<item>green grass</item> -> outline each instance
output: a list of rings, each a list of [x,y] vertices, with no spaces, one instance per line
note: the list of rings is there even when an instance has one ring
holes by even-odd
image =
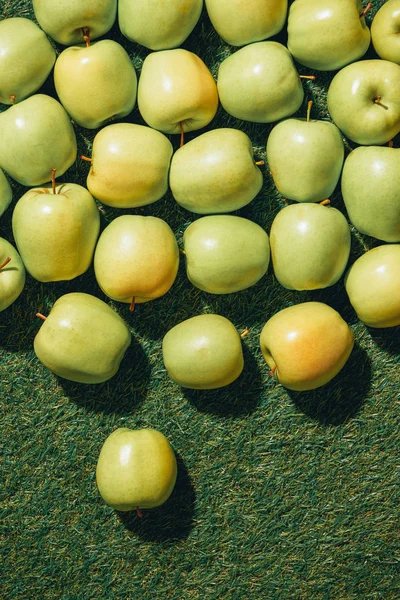
[[[373,330],[359,322],[346,297],[342,282],[326,290],[307,293],[285,291],[274,279],[272,269],[254,288],[227,296],[215,296],[198,291],[186,279],[183,261],[175,285],[164,298],[138,306],[132,315],[127,306],[108,301],[97,286],[92,270],[74,281],[42,285],[28,276],[25,291],[11,307],[0,314],[0,373],[2,409],[2,522],[1,597],[7,600],[149,599],[194,600],[200,599],[247,600],[394,600],[400,596],[399,569],[399,329]],[[83,386],[57,378],[40,364],[33,351],[33,338],[41,325],[34,313],[48,311],[59,296],[73,290],[86,291],[110,302],[130,325],[134,340],[117,375],[105,384]],[[259,348],[259,334],[267,318],[285,306],[311,299],[326,301],[343,315],[354,331],[356,346],[346,367],[331,383],[313,392],[290,393],[270,378]],[[135,514],[118,514],[103,503],[95,485],[95,469],[99,451],[106,437],[118,426],[158,428],[169,438],[178,456],[177,486],[168,502],[158,510],[146,511],[140,521]],[[243,341],[246,367],[241,377],[229,387],[210,392],[183,390],[169,379],[162,363],[161,340],[168,329],[190,315],[217,312],[231,319],[239,331],[250,328]],[[218,63],[233,50],[222,43],[204,16],[184,47],[199,53],[216,76]],[[275,215],[283,204],[265,167],[263,192],[238,214],[253,219],[268,230]],[[195,217],[178,207],[169,193],[164,199],[139,212],[164,217],[181,240],[183,230]],[[252,139],[258,160],[265,158],[265,141],[271,126],[238,122],[220,110],[210,127],[230,126],[242,128]],[[315,83],[305,82],[305,99],[299,114],[305,112],[307,101],[313,98],[317,115],[326,118],[326,88],[332,75],[319,74]],[[28,0],[1,3],[0,18],[32,15]],[[11,222],[12,208],[25,189],[14,183],[14,202],[0,220],[0,235],[12,241]],[[352,260],[380,242],[359,234],[352,228]],[[85,183],[88,166],[77,162],[62,179]],[[89,152],[96,132],[76,129],[81,152]],[[139,69],[147,51],[121,39]],[[121,214],[136,212],[102,208],[102,225]],[[334,206],[344,207],[338,190],[331,199]],[[376,0],[368,16],[369,22],[380,3]],[[137,110],[128,120],[141,123]],[[109,36],[120,39],[116,25]],[[52,92],[51,79],[43,89]]]

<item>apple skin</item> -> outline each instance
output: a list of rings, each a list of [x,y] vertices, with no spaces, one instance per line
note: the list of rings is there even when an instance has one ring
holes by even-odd
[[[257,0],[205,0],[207,11],[212,24],[216,31],[225,42],[234,46],[242,46],[269,38],[279,33],[282,29],[285,23],[287,12],[288,0],[270,0],[264,3]]]
[[[117,10],[117,0],[75,0],[40,0],[32,0],[35,16],[41,28],[53,39],[57,42],[67,46],[79,43],[83,41],[83,36],[82,29],[89,28],[91,39],[95,39],[107,33],[115,22]]]
[[[244,362],[240,335],[232,323],[224,317],[216,314],[205,314],[193,317],[181,322],[167,332],[162,341],[163,360],[169,376],[182,387],[194,389],[215,389],[228,385],[238,378],[244,368]]]
[[[180,48],[150,53],[144,60],[138,86],[138,108],[145,122],[151,127],[165,133],[180,133],[182,123],[183,131],[192,131],[200,129],[208,125],[215,116],[218,106],[218,95],[216,83],[206,65],[196,54]]]
[[[30,190],[22,196],[16,204],[13,212],[12,223],[14,238],[26,268],[32,277],[42,282],[70,280],[86,272],[91,263],[100,228],[100,214],[94,199],[88,191],[80,185],[67,183],[56,186],[54,195],[50,186]]]
[[[346,274],[345,285],[350,302],[356,312],[359,319],[368,326],[374,328],[388,328],[400,325],[400,244],[385,244],[370,250],[356,260]]]
[[[348,138],[360,145],[383,145],[396,136],[400,129],[400,96],[397,91],[400,86],[400,66],[389,61],[373,59],[355,62],[343,68],[334,76],[328,90],[327,99],[328,109],[334,122]],[[377,104],[377,100],[383,105]]]
[[[159,507],[169,498],[175,486],[177,475],[177,466],[175,454],[167,438],[160,432],[151,428],[133,430],[126,428],[118,428],[108,436],[101,449],[98,460],[96,471],[96,481],[100,494],[105,502],[114,509],[120,511],[130,511],[138,508],[147,509]]]
[[[363,8],[361,0],[297,0],[290,5],[288,16],[288,49],[295,59],[301,64],[312,69],[324,71],[330,71],[337,70],[348,64],[361,58],[367,52],[370,42],[370,32],[363,17],[359,18]]]
[[[34,340],[34,350],[38,359],[50,370],[57,375],[70,381],[89,384],[100,383],[107,381],[116,374],[125,353],[131,342],[131,334],[123,319],[109,306],[97,297],[84,293],[77,292],[63,295],[54,304],[49,314],[39,330]]]
[[[381,59],[388,60],[395,63],[400,64],[400,40],[399,36],[400,28],[400,0],[389,0],[380,7],[373,20],[371,26],[371,34],[373,46],[376,52]]]
[[[262,188],[263,178],[261,171],[255,164],[253,156],[253,149],[251,141],[245,133],[236,129],[222,128],[209,131],[186,143],[174,153],[171,163],[169,180],[172,193],[176,201],[186,209],[198,214],[223,213],[234,211],[243,207],[253,200]]]
[[[342,174],[341,185],[342,195],[350,221],[362,233],[387,242],[400,242],[400,149],[380,146],[369,146],[367,147],[358,147],[351,152],[346,159]]]
[[[6,177],[0,168],[0,217],[4,213],[10,204],[13,196],[11,187]]]
[[[38,90],[45,81],[52,69],[56,58],[55,51],[43,31],[30,19],[16,17],[0,20],[0,78],[1,82],[0,95],[0,102],[9,105],[23,100]]]
[[[241,48],[223,60],[219,67],[217,84],[221,105],[227,113],[239,119],[251,122],[264,123],[274,122],[291,115],[299,109],[303,101],[304,93],[302,85],[291,56],[286,47],[277,42],[268,41],[250,44]]]
[[[266,149],[268,163],[275,185],[280,193],[286,198],[300,202],[318,202],[330,197],[339,181],[344,159],[344,143],[339,129],[330,121],[298,119],[286,119],[275,126],[268,137]]]
[[[9,307],[20,295],[24,289],[26,276],[25,268],[20,256],[14,246],[4,238],[0,238],[0,265],[2,265],[9,256],[11,259],[4,267],[0,269],[0,312]]]
[[[77,154],[77,145],[75,133],[72,124],[65,110],[60,103],[46,95],[36,94],[0,113],[0,166],[16,181],[27,187],[40,185],[50,180],[52,169],[55,168],[58,177],[65,173],[74,162]]]
[[[150,204],[162,198],[167,192],[170,163],[173,152],[172,144],[165,135],[151,128],[140,125],[128,123],[117,123],[103,128],[96,135],[93,142],[91,167],[87,179],[87,187],[94,197],[104,204],[118,208],[133,208]]]
[[[193,30],[199,19],[203,8],[203,0],[170,0],[166,3],[155,0],[118,0],[118,14],[119,26],[123,35],[130,40],[138,43],[154,51],[175,48],[181,45]]]
[[[137,87],[137,76],[129,56],[122,46],[113,40],[103,40],[86,46],[73,46],[65,49],[59,56],[55,64],[54,73],[55,88],[61,103],[72,118],[78,125],[90,129],[99,128],[111,119],[124,117],[132,112],[136,103]]]
[[[104,230],[100,236],[96,248],[94,258],[94,266],[96,279],[103,292],[112,299],[131,304],[133,297],[136,303],[143,303],[159,297],[167,293],[175,281],[179,264],[179,250],[175,236],[169,225],[160,218],[150,216],[130,215],[124,215],[114,219]]]
[[[343,214],[337,209],[318,204],[302,203],[287,206],[278,213],[272,224],[270,232],[270,240],[272,260],[275,275],[280,284],[287,289],[293,289],[301,291],[325,288],[333,285],[340,279],[346,267],[350,253],[351,237],[349,226]]]
[[[354,345],[354,337],[352,331],[337,311],[324,303],[316,302],[305,302],[283,309],[271,317],[263,327],[260,337],[261,350],[265,360],[279,382],[286,388],[296,391],[306,391],[315,389],[324,385],[336,376],[348,360]]]
[[[213,215],[200,218],[189,225],[185,231],[183,238],[187,276],[193,285],[203,291],[214,294],[227,294],[243,290],[255,284],[264,276],[268,269],[270,256],[269,238],[265,230],[253,221],[233,215]]]

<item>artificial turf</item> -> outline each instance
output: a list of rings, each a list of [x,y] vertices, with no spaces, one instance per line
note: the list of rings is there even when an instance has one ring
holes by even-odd
[[[109,301],[97,286],[92,269],[74,281],[42,284],[28,276],[24,292],[12,306],[0,314],[0,371],[2,418],[2,476],[1,597],[5,600],[54,599],[258,600],[394,600],[400,597],[399,556],[399,328],[375,330],[360,324],[347,299],[342,280],[331,288],[313,292],[292,292],[280,287],[271,270],[256,286],[236,294],[217,296],[196,290],[187,280],[182,258],[176,283],[163,298],[138,306],[131,314],[127,305]],[[102,385],[75,384],[52,375],[35,357],[32,341],[41,324],[34,313],[49,311],[56,298],[69,291],[86,291],[110,303],[130,325],[134,340],[116,376]],[[348,363],[333,381],[314,392],[289,392],[270,377],[259,348],[259,334],[267,318],[285,306],[312,299],[325,301],[338,310],[354,330],[356,344]],[[165,505],[138,518],[136,513],[118,514],[103,502],[94,483],[98,454],[106,437],[118,427],[156,427],[168,437],[178,456],[178,479],[174,492]],[[245,368],[239,379],[228,387],[213,391],[188,391],[169,380],[161,358],[161,339],[169,328],[192,315],[214,312],[227,316],[239,330],[250,329],[243,341]],[[180,243],[184,228],[197,217],[179,207],[169,192],[161,201],[137,210],[116,210],[101,206],[102,226],[120,214],[144,214],[162,217],[171,225]],[[235,49],[221,42],[205,14],[183,47],[199,54],[216,76],[219,63]],[[275,190],[267,166],[263,167],[264,188],[255,200],[236,214],[252,219],[269,231],[274,216],[286,204]],[[265,159],[265,141],[272,126],[240,122],[220,110],[208,129],[225,126],[239,127],[251,137],[257,159]],[[306,81],[304,103],[297,115],[304,115],[308,99],[314,100],[313,117],[327,118],[326,88],[333,75],[317,73],[316,82]],[[122,38],[116,25],[107,36],[120,41],[132,57],[138,72],[148,51]],[[33,16],[29,1],[1,2],[0,19],[15,16]],[[381,242],[360,234],[352,227],[351,261]],[[0,220],[0,236],[12,241],[11,218],[14,204],[26,189],[13,182],[14,201]],[[60,180],[85,183],[88,165],[78,161]],[[80,153],[89,153],[95,132],[76,127]],[[339,188],[332,197],[332,204],[344,211]],[[381,3],[376,0],[366,18],[369,23]],[[126,121],[143,123],[137,109]],[[42,90],[54,94],[51,77]],[[297,65],[302,75],[311,72]],[[275,39],[285,42],[285,33]],[[180,140],[172,138],[176,149]]]

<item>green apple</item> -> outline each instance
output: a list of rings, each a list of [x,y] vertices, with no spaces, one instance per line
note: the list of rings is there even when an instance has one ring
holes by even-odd
[[[56,60],[54,71],[54,79],[56,91],[60,101],[73,120],[80,126],[91,129],[99,128],[111,119],[124,117],[132,112],[136,102],[137,86],[137,76],[129,56],[122,46],[113,40],[103,40],[86,46],[73,46],[65,49]]]
[[[52,38],[57,42],[64,45],[72,45],[83,41],[83,31],[90,31],[91,40],[97,38],[108,32],[111,28],[116,18],[117,6],[117,0],[56,0],[32,0],[35,17],[43,30]]]
[[[332,122],[319,120],[310,120],[308,111],[307,119],[287,119],[277,124],[272,130],[268,138],[266,148],[268,165],[275,184],[278,190],[285,198],[302,202],[318,202],[330,197],[339,181],[344,159],[344,143],[339,129]]]
[[[387,242],[400,242],[400,148],[376,146],[358,147],[350,153],[346,159],[342,174],[341,185],[342,195],[350,220],[360,232]]]
[[[177,466],[175,454],[167,438],[157,430],[150,428],[132,430],[127,428],[118,428],[108,437],[102,446],[98,460],[96,472],[96,481],[100,494],[105,502],[115,510],[124,511],[152,508],[162,505],[170,496],[174,488],[177,476]]]
[[[200,214],[223,213],[237,210],[248,204],[258,194],[261,189],[263,181],[262,173],[254,161],[252,143],[248,136],[240,130],[228,128],[222,128],[209,131],[188,142],[176,151],[172,158],[169,179],[171,191],[176,201],[187,210]]]
[[[87,180],[87,187],[94,197],[104,204],[118,208],[130,208],[142,206],[155,202],[166,194],[168,187],[168,178],[170,163],[173,151],[172,144],[166,136],[152,128],[130,123],[120,123],[107,126],[100,130],[96,135],[93,142],[91,165]]]
[[[25,186],[35,186],[48,182],[53,168],[57,170],[57,175],[61,176],[75,162],[77,151],[77,145],[75,133],[70,120],[65,110],[59,102],[49,96],[41,94],[36,94],[11,107],[4,112],[0,114],[0,166],[15,180]]]
[[[208,125],[215,116],[218,106],[218,96],[216,84],[210,72],[204,62],[195,54],[183,49],[174,49],[150,53],[144,60],[138,86],[138,108],[144,120],[148,125],[165,133],[177,133],[197,130]]]
[[[58,376],[75,382],[91,384],[104,382],[114,376],[118,370],[123,357],[131,342],[131,334],[125,322],[111,307],[97,297],[84,293],[77,292],[63,295],[54,304],[47,318],[39,314],[45,319],[34,340],[34,350],[41,363]]]
[[[194,286],[206,292],[217,294],[224,294],[231,293],[246,289],[255,284],[264,276],[268,269],[270,256],[269,238],[265,230],[253,221],[242,217],[231,215],[213,215],[200,218],[189,225],[184,233],[183,239],[186,262],[186,271],[188,278]]]
[[[348,360],[354,345],[354,337],[351,329],[338,312],[326,304],[319,302],[306,302],[285,308],[274,315],[269,319],[263,328],[260,337],[260,345],[263,356],[273,375],[286,388],[297,391],[303,391],[312,390],[324,385],[336,376]]]
[[[280,32],[285,24],[288,4],[288,0],[270,0],[264,3],[257,0],[205,0],[207,11],[212,24],[216,31],[225,42],[234,46],[242,46],[269,38]]]
[[[6,104],[14,104],[30,96],[40,88],[52,70],[56,57],[55,51],[43,31],[30,19],[16,17],[0,20],[0,102]]]
[[[280,284],[287,289],[304,290],[319,289],[334,285],[339,279],[345,270],[349,257],[351,241],[350,229],[344,215],[337,209],[324,205],[308,203],[288,205],[278,213],[271,226],[270,238],[272,261],[275,275]]]
[[[242,371],[244,366],[242,347],[240,335],[232,323],[225,317],[215,314],[204,314],[187,319],[169,330],[163,339],[162,348],[164,364],[170,377],[182,387],[194,389],[215,389],[228,385],[238,378]]]
[[[12,244],[3,238],[0,238],[0,312],[9,307],[20,295],[24,288],[26,275],[24,265],[19,254]]]
[[[359,319],[371,328],[386,328],[400,325],[400,244],[385,244],[368,251],[355,261],[346,274],[345,285],[350,302],[356,312]]]
[[[86,272],[91,263],[100,228],[100,213],[94,200],[89,191],[77,184],[67,183],[56,186],[46,186],[30,190],[21,197],[15,206],[12,218],[13,235],[24,264],[32,277],[42,282],[70,280]]]
[[[178,47],[185,41],[194,28],[200,17],[203,6],[203,0],[168,0],[168,2],[160,2],[160,0],[119,0],[118,5],[118,14],[119,26],[123,35],[129,39],[153,50],[164,50]]]
[[[238,50],[222,61],[219,67],[217,84],[220,101],[222,106],[227,113],[239,119],[252,122],[265,123],[274,122],[291,115],[298,110],[302,103],[304,94],[302,85],[291,56],[286,47],[277,42],[268,41],[250,44]]]
[[[168,292],[175,280],[179,264],[179,250],[175,236],[169,225],[162,219],[150,216],[130,215],[124,215],[114,219],[104,230],[101,234],[95,250],[94,263],[95,274],[98,284],[106,295],[115,300],[131,304],[132,311],[135,303],[143,303],[159,297]]]
[[[366,52],[370,43],[370,32],[366,24],[361,0],[295,0],[290,6],[288,16],[288,49],[297,62],[309,68],[324,71],[333,71],[361,58]]]
[[[398,91],[400,84],[400,66],[385,60],[372,59],[355,62],[343,68],[334,76],[328,90],[327,99],[328,109],[334,122],[348,138],[360,145],[381,145],[395,137],[400,130],[400,95]]]
[[[371,26],[371,34],[373,46],[376,52],[380,58],[391,61],[400,65],[400,40],[399,36],[400,28],[400,0],[389,0],[380,7],[373,20]]]
[[[0,168],[0,217],[4,213],[10,204],[12,200],[12,190],[10,185],[6,177]]]

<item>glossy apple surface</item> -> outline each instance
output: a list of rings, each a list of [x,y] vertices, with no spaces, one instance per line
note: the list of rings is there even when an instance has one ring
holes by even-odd
[[[12,200],[12,190],[10,185],[6,177],[0,168],[0,217],[4,213],[10,204]]]
[[[162,348],[164,364],[170,377],[182,387],[194,389],[213,389],[225,386],[237,379],[243,370],[244,362],[240,335],[232,323],[225,317],[215,314],[206,314],[193,317],[183,321],[168,331],[163,339]]]
[[[400,325],[400,244],[384,244],[367,252],[355,261],[346,274],[345,285],[349,299],[359,319],[367,325],[374,328],[386,328]]]
[[[281,310],[269,319],[262,330],[260,338],[260,342],[262,353],[266,362],[279,382],[286,388],[297,391],[305,391],[315,389],[326,384],[338,374],[348,360],[354,344],[353,332],[337,311],[324,303],[316,302],[305,302]]]
[[[169,179],[171,190],[176,201],[186,209],[198,214],[223,213],[238,210],[254,199],[261,189],[263,181],[262,173],[254,161],[252,143],[248,136],[240,130],[229,128],[222,128],[209,131],[186,143],[174,153],[171,163]]]
[[[107,438],[102,447],[99,456],[96,471],[96,481],[100,494],[105,502],[114,509],[120,511],[128,511],[140,508],[154,508],[163,504],[170,496],[175,485],[177,474],[177,466],[175,454],[167,438],[160,432],[151,428],[133,430],[126,428],[118,428]]]
[[[54,49],[43,31],[30,19],[16,17],[0,20],[0,102],[6,104],[12,104],[23,100],[38,90],[51,72],[56,56]]]
[[[380,7],[373,20],[371,26],[371,35],[374,48],[380,58],[391,61],[400,65],[400,0],[389,0]]]
[[[167,191],[168,185],[169,168],[173,150],[172,144],[165,135],[149,127],[128,123],[117,123],[103,128],[96,135],[93,142],[91,166],[87,180],[87,187],[94,197],[104,204],[118,208],[130,208],[142,206],[153,203],[163,197]]]
[[[86,46],[73,46],[64,50],[57,59],[54,70],[54,77],[55,87],[60,101],[73,120],[80,126],[91,129],[99,128],[111,119],[124,117],[131,113],[136,103],[137,85],[137,76],[129,56],[122,46],[113,40],[103,40]]]
[[[124,36],[133,41],[153,50],[164,50],[178,47],[185,41],[194,28],[200,17],[203,6],[203,0],[168,0],[168,2],[160,2],[160,0],[118,0],[118,14],[119,26]]]
[[[291,56],[286,47],[277,42],[268,41],[250,44],[241,48],[222,61],[219,67],[217,84],[221,105],[227,113],[239,119],[252,122],[265,123],[274,122],[291,115],[298,110],[302,103],[304,94],[302,85]]]
[[[400,85],[400,66],[389,61],[371,59],[355,62],[340,70],[334,77],[329,87],[327,97],[328,109],[333,121],[346,136],[358,144],[365,145],[381,145],[395,137],[400,130],[400,96],[398,92]]]
[[[54,304],[49,314],[39,330],[34,340],[34,349],[37,356],[44,366],[60,377],[76,382],[89,384],[100,383],[106,381],[115,375],[125,353],[131,342],[131,337],[129,329],[121,317],[109,306],[97,297],[84,293],[77,292],[63,295]]]
[[[281,31],[285,23],[288,4],[288,0],[268,0],[268,2],[261,2],[257,0],[205,0],[207,11],[212,24],[216,31],[225,42],[234,46],[243,46],[255,42],[264,40],[275,35]]]
[[[36,19],[43,30],[53,39],[57,42],[67,46],[82,42],[83,40],[83,30],[89,29],[91,39],[97,38],[108,32],[111,28],[116,18],[117,8],[117,0],[56,0],[32,0],[33,7]]]
[[[400,242],[400,149],[380,146],[369,146],[355,148],[347,157],[344,165],[341,182],[342,195],[350,220],[360,232],[387,242]]]
[[[47,95],[36,94],[0,113],[0,166],[15,180],[27,187],[39,185],[50,181],[52,169],[55,168],[58,177],[65,173],[74,162],[77,154],[77,145],[75,133],[70,120],[65,110],[59,102]]]
[[[24,288],[26,278],[24,265],[17,251],[12,244],[3,238],[0,238],[0,312],[9,307],[20,295]]]
[[[183,239],[186,264],[186,271],[188,278],[194,286],[206,292],[217,294],[225,294],[243,290],[255,284],[264,276],[268,269],[270,256],[269,238],[265,230],[253,221],[233,215],[213,215],[200,218],[189,225],[184,233]]]

